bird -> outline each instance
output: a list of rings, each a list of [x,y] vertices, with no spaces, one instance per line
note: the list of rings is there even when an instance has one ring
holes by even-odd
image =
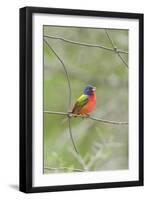
[[[82,95],[78,98],[74,105],[72,110],[71,113],[77,115],[86,116],[88,117],[91,112],[95,109],[96,105],[96,87],[92,86],[93,85],[88,85],[84,90]]]

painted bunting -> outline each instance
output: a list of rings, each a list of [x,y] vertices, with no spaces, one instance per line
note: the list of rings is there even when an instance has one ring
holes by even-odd
[[[90,85],[88,85],[84,90],[84,94],[83,94],[79,97],[74,105],[74,106],[72,110],[72,114],[83,115],[84,115],[88,116],[90,112],[91,113],[93,111],[96,105],[96,87],[94,87]]]

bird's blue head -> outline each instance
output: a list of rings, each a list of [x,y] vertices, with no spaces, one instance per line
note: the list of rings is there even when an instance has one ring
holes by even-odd
[[[90,85],[88,85],[84,90],[84,94],[90,96],[92,96],[94,92],[96,89],[97,88]]]

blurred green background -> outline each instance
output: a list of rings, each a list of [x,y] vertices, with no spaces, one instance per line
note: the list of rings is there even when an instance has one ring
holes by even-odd
[[[83,89],[89,84],[97,87],[97,106],[95,110],[91,115],[99,118],[116,121],[128,121],[128,69],[116,53],[103,49],[91,47],[85,47],[68,43],[55,39],[45,38],[45,39],[63,61],[67,69],[70,79],[72,94],[72,104],[70,108],[68,108],[69,92],[66,76],[62,65],[59,60],[48,46],[44,42],[44,111],[57,111],[66,112],[72,109],[72,107],[78,97],[83,93]],[[65,120],[66,116],[48,114],[44,113],[44,173],[49,173],[78,171],[86,169],[90,171],[128,169],[128,125],[123,125],[105,124],[88,119],[74,118],[71,119],[72,132],[77,148],[80,153],[79,157],[74,150],[69,133],[68,122]],[[112,47],[104,29],[83,28],[71,27],[64,27],[44,26],[44,35],[59,37],[79,42],[101,45],[112,49]],[[116,47],[122,50],[128,51],[128,30],[115,30],[109,29],[108,32]],[[128,62],[128,55],[124,54],[121,54],[125,61]]]

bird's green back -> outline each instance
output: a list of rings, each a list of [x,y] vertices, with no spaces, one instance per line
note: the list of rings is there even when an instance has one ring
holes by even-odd
[[[75,113],[79,112],[82,107],[87,104],[88,100],[88,96],[83,94],[83,95],[80,96],[77,100],[73,108],[72,112]]]

